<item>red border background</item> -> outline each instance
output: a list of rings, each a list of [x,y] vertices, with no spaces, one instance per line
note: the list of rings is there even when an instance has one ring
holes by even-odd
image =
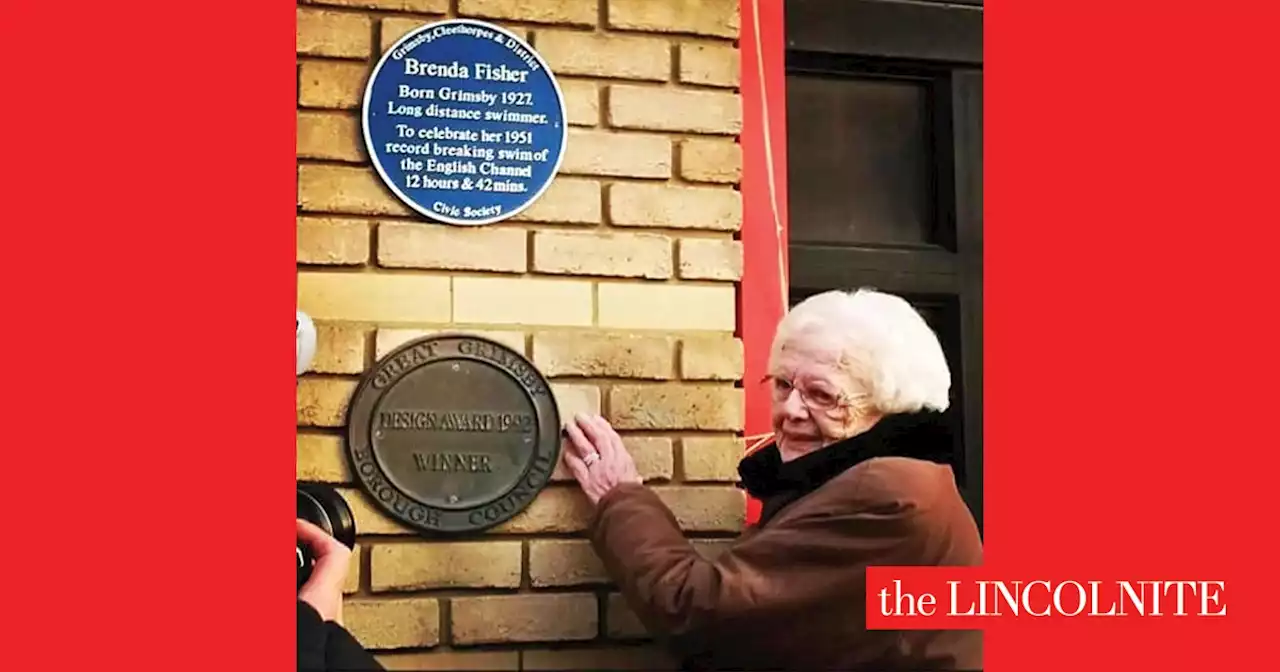
[[[744,256],[743,275],[739,291],[739,332],[744,344],[745,428],[750,449],[753,437],[771,432],[769,402],[766,391],[759,383],[767,373],[768,354],[775,327],[787,308],[787,158],[783,5],[781,1],[742,0],[740,5],[741,85],[744,124],[741,139],[743,158],[742,190],[744,210],[741,238]],[[759,501],[748,499],[747,523],[758,520]]]
[[[5,126],[3,308],[6,382],[4,487],[7,668],[31,669],[126,663],[130,669],[291,669],[294,648],[287,562],[292,502],[294,403],[287,315],[294,302],[295,122],[294,8],[284,3],[58,3],[12,0],[0,5],[0,59],[7,64]],[[992,623],[987,637],[987,670],[1269,669],[1277,592],[1271,552],[1277,455],[1269,422],[1280,368],[1272,325],[1276,237],[1274,157],[1280,154],[1279,103],[1264,94],[1273,78],[1275,4],[1262,0],[1180,6],[1162,1],[1009,2],[990,2],[986,11],[985,505],[988,570],[1018,578],[1225,580],[1229,616],[1213,621],[1186,619]],[[747,245],[756,231],[759,167],[744,133]],[[746,285],[743,310],[764,295]],[[763,260],[748,252],[748,282]],[[744,339],[764,328],[753,320],[743,323]],[[778,16],[777,1],[762,4],[762,16]]]

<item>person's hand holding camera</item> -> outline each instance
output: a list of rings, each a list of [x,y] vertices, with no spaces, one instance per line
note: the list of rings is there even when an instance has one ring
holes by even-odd
[[[302,519],[297,519],[297,538],[310,548],[315,560],[311,575],[298,593],[298,598],[308,604],[318,612],[322,619],[342,625],[343,589],[350,566],[351,550],[319,527]]]

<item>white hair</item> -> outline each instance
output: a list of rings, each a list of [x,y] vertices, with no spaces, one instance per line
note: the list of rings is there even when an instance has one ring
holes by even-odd
[[[864,384],[872,405],[881,413],[889,414],[917,412],[926,408],[943,412],[948,408],[951,374],[939,340],[918,312],[903,298],[869,289],[859,289],[854,291],[829,291],[809,297],[790,310],[777,327],[770,357],[770,367],[774,366],[785,347],[800,336],[830,349],[839,366]]]

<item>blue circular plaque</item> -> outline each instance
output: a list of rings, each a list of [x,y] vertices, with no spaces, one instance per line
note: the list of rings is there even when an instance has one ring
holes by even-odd
[[[369,78],[363,105],[364,138],[371,161],[381,178],[404,203],[423,215],[453,225],[484,225],[508,219],[535,202],[552,182],[562,161],[567,135],[563,97],[558,83],[542,58],[524,40],[502,28],[479,20],[457,19],[428,24],[410,32],[385,51]]]

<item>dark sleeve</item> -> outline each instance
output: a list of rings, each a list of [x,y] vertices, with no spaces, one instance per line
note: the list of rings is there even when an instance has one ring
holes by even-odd
[[[811,616],[807,610],[830,599],[835,582],[868,565],[894,564],[912,535],[912,522],[904,512],[827,511],[767,527],[740,540],[712,560],[702,557],[683,534],[674,515],[651,489],[636,484],[617,487],[600,500],[591,528],[592,543],[632,609],[653,635],[666,639],[679,655],[696,657],[729,647],[749,647],[742,635],[766,624],[786,623]]]
[[[298,651],[297,656],[299,672],[358,671],[370,671],[379,672],[386,669],[352,637],[350,633],[336,623],[323,621],[315,609],[302,600],[298,600]]]

